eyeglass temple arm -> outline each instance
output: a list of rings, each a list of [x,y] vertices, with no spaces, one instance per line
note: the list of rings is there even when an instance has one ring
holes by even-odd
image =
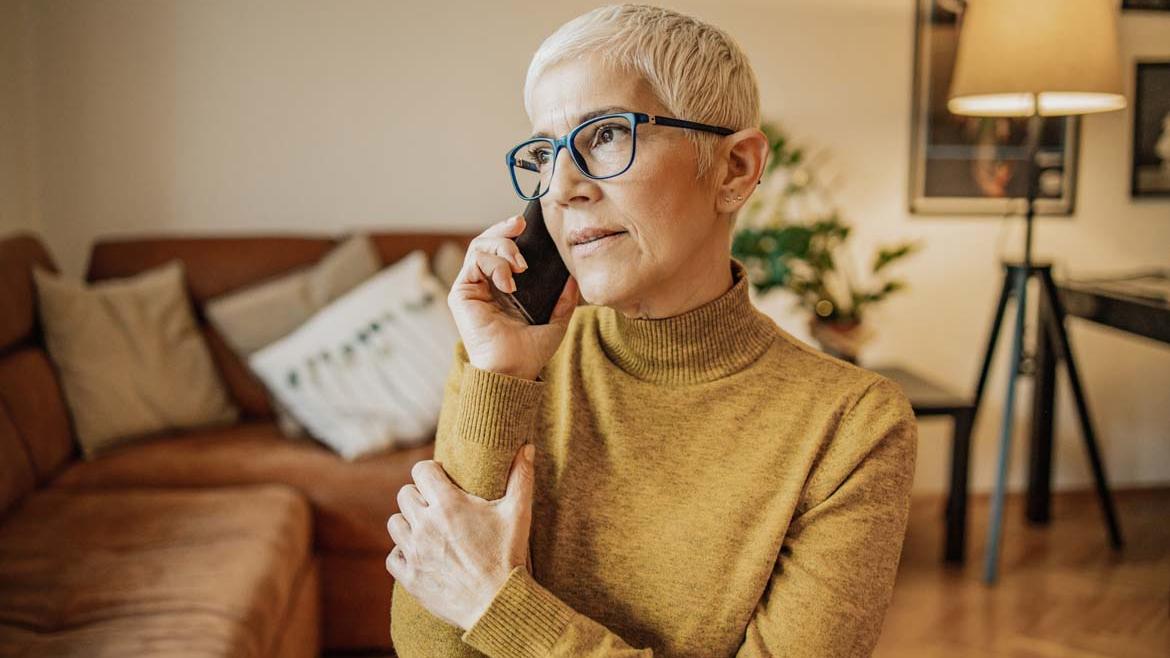
[[[651,123],[658,125],[662,125],[695,129],[716,133],[722,135],[728,135],[736,132],[730,129],[681,119],[652,115],[646,115],[645,121]]]
[[[727,128],[714,126],[706,124],[679,119],[652,115],[640,115],[639,119],[643,121],[660,125],[697,129],[712,132],[723,135],[729,135],[736,131]],[[757,183],[757,185],[762,184],[762,177]]]

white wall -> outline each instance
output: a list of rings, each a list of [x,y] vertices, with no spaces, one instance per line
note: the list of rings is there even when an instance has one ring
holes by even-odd
[[[22,43],[36,75],[22,79],[12,40],[4,39],[4,91],[27,80],[24,130],[0,133],[30,145],[19,156],[3,155],[4,215],[32,216],[66,271],[80,276],[93,237],[128,232],[342,231],[361,226],[477,230],[518,210],[501,161],[504,150],[529,131],[520,94],[528,60],[540,41],[559,25],[597,2],[308,2],[114,0],[84,2],[4,0],[4,36],[20,31],[6,19],[23,15],[28,34]],[[1000,257],[1014,255],[1023,241],[1018,219],[910,216],[906,200],[911,102],[914,0],[710,1],[668,3],[726,28],[746,49],[760,79],[764,112],[812,150],[823,150],[836,176],[835,198],[856,230],[859,254],[878,242],[920,237],[927,248],[900,268],[912,287],[872,314],[879,332],[862,365],[898,362],[971,394],[1001,278]],[[1084,119],[1076,215],[1037,221],[1036,255],[1056,260],[1057,275],[1104,272],[1144,265],[1170,265],[1170,202],[1131,200],[1127,194],[1131,109]],[[1120,487],[1170,483],[1170,348],[1074,320],[1071,333],[1112,481]],[[977,428],[973,486],[986,491],[992,481],[1009,343],[1005,332]],[[1056,488],[1082,488],[1090,481],[1067,389],[1060,383]],[[1170,15],[1126,13],[1121,23],[1128,80],[1133,57],[1170,57]],[[916,486],[921,491],[942,489],[948,468],[949,423],[924,418]],[[1030,380],[1021,379],[1012,484],[1022,485]],[[759,303],[796,336],[808,336],[789,299],[774,295]]]

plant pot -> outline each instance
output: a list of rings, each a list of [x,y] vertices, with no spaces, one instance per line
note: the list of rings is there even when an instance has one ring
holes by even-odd
[[[823,351],[834,357],[858,365],[858,356],[863,345],[872,339],[874,333],[869,326],[857,321],[838,322],[834,321],[825,321],[814,315],[810,319],[809,326],[810,332]]]

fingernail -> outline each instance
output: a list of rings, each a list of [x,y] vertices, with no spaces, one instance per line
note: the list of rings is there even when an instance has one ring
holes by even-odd
[[[508,292],[515,292],[516,290],[516,285],[514,281],[510,280],[508,282]]]
[[[522,254],[517,254],[517,258],[518,262],[522,267],[526,268],[529,266],[528,265],[525,259]]]
[[[525,457],[529,462],[533,461],[535,450],[535,446],[531,443],[526,445],[525,450]]]

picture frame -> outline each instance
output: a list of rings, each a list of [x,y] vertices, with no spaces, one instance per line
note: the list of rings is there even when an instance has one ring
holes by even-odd
[[[946,108],[965,0],[917,0],[912,98],[909,211],[912,215],[1005,215],[1022,212],[1027,192],[1026,117],[981,117],[953,115]],[[1081,124],[1079,116],[1056,116],[1043,119],[1037,154],[1039,185],[1034,207],[1036,215],[1068,216],[1074,213]]]
[[[1152,11],[1170,11],[1170,0],[1123,0],[1121,8],[1125,10]]]
[[[1134,71],[1134,97],[1130,194],[1132,198],[1153,197],[1170,197],[1170,60],[1136,60]]]

